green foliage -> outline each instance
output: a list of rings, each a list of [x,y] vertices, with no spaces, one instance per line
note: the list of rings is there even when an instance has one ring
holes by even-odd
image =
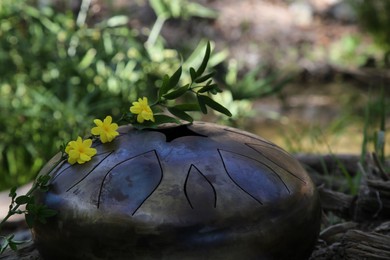
[[[99,118],[109,114],[117,116],[123,113],[122,109],[127,109],[131,101],[142,95],[149,96],[157,95],[155,86],[160,86],[162,75],[174,73],[174,68],[180,67],[180,57],[176,51],[165,48],[161,37],[157,37],[152,44],[143,44],[140,39],[140,32],[127,27],[127,16],[115,16],[96,24],[89,25],[73,16],[70,12],[59,13],[47,7],[38,8],[23,0],[2,0],[0,4],[0,129],[0,189],[25,183],[33,178],[44,163],[56,152],[63,141],[71,140],[78,135],[83,136],[94,118]],[[177,107],[171,110],[177,114]],[[80,12],[88,12],[82,8]],[[197,64],[190,62],[186,64]]]
[[[24,214],[26,223],[30,229],[35,223],[39,222],[43,224],[47,222],[47,218],[54,217],[57,213],[57,211],[50,209],[45,205],[36,202],[35,198],[32,194],[36,191],[39,190],[43,192],[47,191],[49,188],[49,182],[50,178],[49,174],[62,162],[64,161],[66,157],[64,151],[62,151],[60,156],[57,157],[58,159],[54,164],[48,171],[47,173],[41,175],[37,178],[28,192],[24,195],[18,195],[16,186],[10,189],[9,196],[11,201],[9,205],[8,213],[0,222],[0,232],[5,224],[13,215],[20,214]],[[14,240],[14,235],[7,236],[0,236],[0,256],[8,247],[13,250],[17,250],[18,245],[22,244],[26,241],[18,241]],[[21,210],[20,207],[25,205],[25,209]]]
[[[193,17],[210,18],[214,18],[218,15],[216,12],[199,4],[194,2],[190,2],[186,0],[149,0],[149,2],[155,12],[156,12],[157,16],[162,16],[168,18],[180,18],[178,17],[185,18]]]
[[[386,155],[385,152],[385,147],[386,123],[386,119],[388,115],[388,109],[386,105],[389,101],[386,99],[386,95],[384,93],[384,87],[382,86],[381,90],[380,95],[372,100],[370,100],[365,108],[364,115],[363,139],[361,151],[361,162],[364,166],[365,159],[368,152],[373,151],[378,157],[380,163],[384,163]]]
[[[231,60],[229,64],[228,72],[226,76],[226,83],[228,86],[228,88],[232,93],[234,99],[248,99],[261,98],[277,94],[282,90],[291,79],[291,76],[286,76],[282,77],[276,74],[264,75],[265,68],[259,66],[245,74],[243,77],[239,77],[239,66],[235,60]]]
[[[390,6],[390,1],[386,0],[374,0],[376,1],[368,0],[364,0],[358,1],[354,0],[350,0],[351,4],[355,8],[360,24],[374,36],[378,43],[382,45],[387,51],[390,51],[390,12],[389,14]]]
[[[360,25],[373,36],[376,43],[381,47],[384,52],[383,59],[383,63],[386,67],[390,66],[390,5],[390,1],[386,0],[378,0],[374,1],[368,0],[363,0],[359,1],[353,0],[349,0],[352,6],[355,8]]]
[[[11,248],[13,250],[17,250],[17,246],[24,243],[24,241],[18,241],[14,240],[14,235],[9,235],[11,236],[1,237],[0,235],[0,256],[8,247]]]
[[[340,66],[349,67],[355,67],[362,66],[366,63],[369,58],[379,56],[384,52],[375,44],[370,43],[370,44],[364,42],[362,36],[352,34],[348,34],[343,36],[337,41],[334,42],[330,47],[328,57],[331,62]]]
[[[206,70],[211,52],[210,42],[206,46],[205,54],[197,70],[192,67],[189,68],[191,78],[191,82],[182,86],[178,85],[182,74],[182,65],[174,72],[172,76],[165,75],[163,78],[162,84],[158,91],[157,100],[150,106],[153,111],[157,111],[154,122],[151,121],[138,124],[134,114],[128,114],[123,117],[125,119],[134,126],[139,129],[155,127],[161,124],[169,122],[176,123],[180,123],[179,119],[190,122],[193,122],[193,118],[186,111],[201,111],[205,114],[207,114],[207,107],[219,112],[227,116],[232,116],[229,110],[222,105],[210,98],[209,96],[222,92],[217,85],[212,83],[213,72],[203,75]],[[176,104],[176,100],[187,94],[187,93],[195,97],[195,101],[188,101],[191,103]],[[160,110],[155,108],[157,106],[164,108],[170,112],[171,115],[158,114]]]

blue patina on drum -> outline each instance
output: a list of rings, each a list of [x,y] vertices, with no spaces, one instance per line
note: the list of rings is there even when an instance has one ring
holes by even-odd
[[[36,194],[39,201],[59,212],[45,224],[37,224],[33,229],[34,240],[42,256],[48,259],[283,259],[305,259],[311,254],[319,231],[321,211],[317,192],[309,176],[298,162],[290,155],[279,147],[260,137],[244,131],[210,123],[196,122],[188,125],[164,125],[156,129],[137,130],[129,126],[120,126],[120,134],[113,142],[104,144],[97,140],[93,144],[98,153],[90,162],[80,165],[71,165],[65,162],[53,170],[49,192]],[[54,164],[56,157],[41,171],[42,175]]]

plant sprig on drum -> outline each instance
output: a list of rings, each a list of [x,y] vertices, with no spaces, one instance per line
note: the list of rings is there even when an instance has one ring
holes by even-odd
[[[205,54],[200,65],[197,69],[190,67],[189,72],[192,81],[182,86],[179,84],[182,73],[182,66],[180,66],[172,76],[164,75],[162,83],[158,90],[158,94],[156,100],[149,105],[147,97],[139,98],[138,101],[133,102],[133,106],[130,107],[130,113],[125,114],[122,119],[130,123],[135,127],[139,129],[156,127],[161,124],[166,123],[175,123],[180,124],[180,120],[186,121],[191,123],[195,119],[187,112],[200,111],[206,115],[209,107],[210,108],[228,116],[232,116],[229,110],[220,104],[213,100],[210,96],[223,92],[213,80],[214,72],[205,73],[211,52],[210,44],[208,41]],[[191,103],[187,103],[177,104],[176,101],[189,94],[194,97],[195,101]],[[164,113],[169,111],[169,114]]]

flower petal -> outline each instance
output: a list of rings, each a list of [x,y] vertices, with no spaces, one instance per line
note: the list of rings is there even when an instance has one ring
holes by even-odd
[[[83,145],[89,147],[92,145],[92,139],[87,139],[83,141]]]
[[[106,124],[110,125],[112,122],[112,117],[110,116],[106,116],[106,118],[104,120],[104,124]]]
[[[81,156],[79,157],[80,159],[81,160],[85,162],[86,161],[92,160],[91,159],[91,157],[86,154],[83,153],[79,155]]]
[[[144,121],[144,119],[141,114],[138,114],[137,119],[137,120],[139,123],[143,123]]]
[[[91,130],[91,134],[96,135],[100,135],[101,131],[101,128],[99,127],[93,127]]]
[[[99,119],[94,119],[93,122],[98,126],[100,126],[104,123]]]
[[[118,124],[114,123],[109,126],[110,131],[116,131],[118,128]]]
[[[107,138],[107,134],[106,133],[102,133],[100,136],[100,139],[102,143],[105,143],[111,141]]]

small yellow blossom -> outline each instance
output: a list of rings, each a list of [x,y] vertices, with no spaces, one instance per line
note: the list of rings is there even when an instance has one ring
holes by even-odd
[[[94,135],[99,135],[102,143],[110,142],[119,134],[116,130],[118,129],[118,125],[116,123],[112,123],[112,117],[107,115],[103,122],[99,119],[95,119],[94,122],[97,125],[91,129],[91,133]]]
[[[134,114],[137,114],[137,122],[142,123],[145,121],[143,120],[150,120],[153,122],[155,121],[154,118],[153,112],[148,104],[148,101],[146,97],[144,97],[138,99],[138,102],[132,102],[133,106],[130,107],[130,112]]]
[[[67,146],[65,150],[65,151],[68,155],[68,161],[71,165],[77,163],[82,164],[86,162],[91,160],[91,157],[95,155],[97,151],[96,150],[95,148],[91,148],[92,143],[92,139],[87,139],[83,141],[81,137],[78,137],[76,141],[70,141]]]

